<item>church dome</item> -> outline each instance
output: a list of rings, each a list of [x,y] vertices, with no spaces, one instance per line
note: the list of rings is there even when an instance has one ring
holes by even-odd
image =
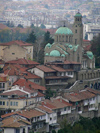
[[[75,17],[82,17],[81,13],[79,12],[77,13],[76,13]]]
[[[55,34],[66,34],[64,35],[69,34],[67,35],[72,34],[73,34],[71,30],[72,29],[70,29],[66,27],[61,27],[59,28],[58,28]]]
[[[44,47],[46,48],[47,47],[51,48],[51,44],[49,43]]]
[[[87,56],[91,59],[93,59],[93,53],[91,51],[87,51]]]
[[[55,57],[60,56],[60,52],[57,50],[53,50],[50,52],[50,56],[54,56]]]

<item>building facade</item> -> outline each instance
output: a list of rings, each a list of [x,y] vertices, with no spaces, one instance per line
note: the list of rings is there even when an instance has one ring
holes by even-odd
[[[86,68],[95,68],[95,59],[93,53],[90,51],[85,51],[83,47],[83,28],[82,19],[82,15],[78,12],[74,17],[74,24],[73,22],[72,30],[67,27],[65,27],[65,25],[62,27],[58,28],[56,32],[55,33],[54,39],[55,37],[55,39],[53,44],[48,43],[45,47],[45,52],[44,63],[56,61],[56,60],[61,61],[67,60],[70,61],[80,62],[82,65],[82,69],[84,65],[83,59],[84,61],[85,59]]]

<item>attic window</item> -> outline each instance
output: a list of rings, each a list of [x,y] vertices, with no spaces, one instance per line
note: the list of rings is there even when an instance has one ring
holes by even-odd
[[[12,55],[15,55],[15,53],[12,53]]]

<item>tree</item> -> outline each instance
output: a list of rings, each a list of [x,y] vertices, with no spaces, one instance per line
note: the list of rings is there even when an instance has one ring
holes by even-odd
[[[23,25],[19,24],[18,25],[17,27],[22,28],[23,28]]]
[[[54,39],[50,36],[50,32],[48,31],[44,34],[44,38],[42,43],[41,44],[41,49],[39,53],[39,58],[40,56],[39,61],[39,63],[43,64],[44,62],[44,49],[47,43],[51,43],[51,45],[54,41]]]
[[[95,57],[96,61],[96,66],[99,67],[100,67],[100,33],[97,37],[96,35],[91,42],[91,50],[93,53]]]
[[[26,42],[31,43],[35,43],[36,41],[36,36],[33,30],[29,35],[26,41]]]
[[[49,87],[46,91],[45,96],[46,99],[51,99],[49,98],[54,96],[52,95],[56,95],[56,92],[51,90]]]
[[[43,23],[42,25],[41,23],[40,28],[45,29],[46,27]]]
[[[9,21],[8,20],[6,25],[9,27],[14,27],[14,23]]]

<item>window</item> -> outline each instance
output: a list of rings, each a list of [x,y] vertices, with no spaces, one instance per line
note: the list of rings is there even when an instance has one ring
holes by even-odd
[[[77,29],[76,28],[75,33],[77,33]]]
[[[20,129],[15,129],[15,133],[20,133]]]
[[[7,107],[9,103],[8,102],[7,100]]]
[[[15,53],[12,53],[12,55],[15,55]]]
[[[0,105],[2,105],[2,101],[0,101]]]
[[[66,111],[66,107],[65,106],[64,111]]]
[[[3,88],[5,88],[5,83],[3,83]]]
[[[16,102],[16,106],[18,106],[18,102]]]
[[[77,39],[75,39],[75,44],[77,44]]]
[[[0,83],[0,88],[2,88],[2,83]]]
[[[10,102],[11,107],[12,106],[12,102]]]
[[[5,105],[5,101],[3,101],[3,105]]]

